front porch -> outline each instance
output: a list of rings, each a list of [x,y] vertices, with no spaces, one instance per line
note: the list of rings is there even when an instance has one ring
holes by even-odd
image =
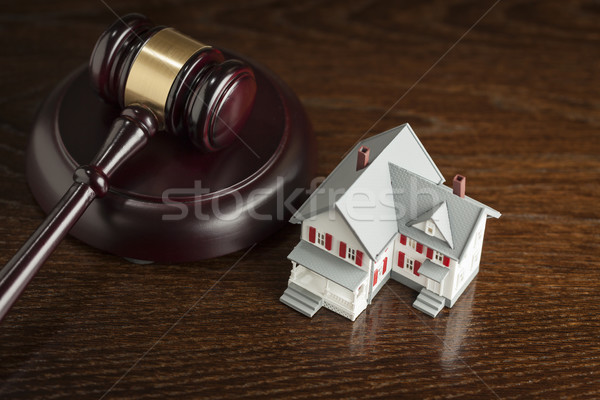
[[[293,267],[288,284],[288,288],[280,300],[285,304],[310,317],[323,306],[353,321],[367,306],[367,286],[368,273],[347,263],[340,259],[308,243],[301,241],[288,257],[292,262]],[[298,288],[305,291],[323,301],[311,302],[300,298]],[[304,306],[309,302],[309,310]],[[299,301],[301,306],[294,302]]]

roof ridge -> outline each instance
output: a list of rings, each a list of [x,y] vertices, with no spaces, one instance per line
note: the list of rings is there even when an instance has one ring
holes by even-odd
[[[454,189],[442,183],[437,184],[422,176],[413,172],[394,163],[389,160],[389,164],[399,169],[404,171],[413,176],[417,178],[425,181],[429,184],[437,188],[450,192]],[[488,212],[488,214],[498,219],[501,214],[498,211],[487,205],[476,200],[469,196],[465,195],[464,197],[457,196],[457,198],[468,202],[478,207],[483,208]]]

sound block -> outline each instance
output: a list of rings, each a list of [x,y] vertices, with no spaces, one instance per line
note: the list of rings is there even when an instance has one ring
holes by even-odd
[[[247,247],[269,236],[286,224],[291,214],[305,199],[316,164],[315,141],[310,124],[302,106],[292,91],[269,70],[239,55],[223,51],[227,58],[242,59],[253,67],[257,82],[256,101],[250,118],[233,145],[217,153],[201,153],[185,140],[163,132],[153,137],[148,146],[126,163],[113,177],[110,191],[104,198],[96,199],[70,232],[73,236],[94,247],[122,257],[166,263],[194,261],[224,255]],[[77,166],[91,161],[107,136],[110,125],[120,110],[101,101],[91,88],[86,67],[81,67],[59,84],[43,104],[34,123],[27,153],[27,178],[34,196],[44,211],[48,212],[59,200],[71,184],[73,172]]]

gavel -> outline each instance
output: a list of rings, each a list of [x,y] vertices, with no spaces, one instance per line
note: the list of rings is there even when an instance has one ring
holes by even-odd
[[[171,28],[156,25],[140,14],[130,14],[113,23],[98,39],[88,64],[92,85],[102,99],[123,109],[110,128],[106,141],[90,164],[78,167],[73,173],[73,183],[44,221],[0,272],[0,322],[52,252],[93,201],[106,195],[110,188],[110,180],[119,167],[143,148],[151,137],[159,131],[185,137],[201,152],[215,152],[232,143],[250,115],[256,94],[256,82],[252,69],[239,60],[226,60],[220,51],[186,36]]]

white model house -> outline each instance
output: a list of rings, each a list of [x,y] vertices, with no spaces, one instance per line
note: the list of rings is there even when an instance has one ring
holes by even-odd
[[[443,185],[444,178],[409,125],[405,124],[362,141],[351,151],[292,217],[291,222],[301,224],[301,240],[288,256],[292,263],[292,269],[287,288],[281,298],[283,303],[310,317],[323,306],[353,321],[367,307],[388,279],[394,279],[420,292],[413,306],[434,318],[444,306],[451,307],[478,273],[486,221],[490,217],[499,218],[500,213],[465,195],[466,178],[458,175],[454,179],[452,188]]]

